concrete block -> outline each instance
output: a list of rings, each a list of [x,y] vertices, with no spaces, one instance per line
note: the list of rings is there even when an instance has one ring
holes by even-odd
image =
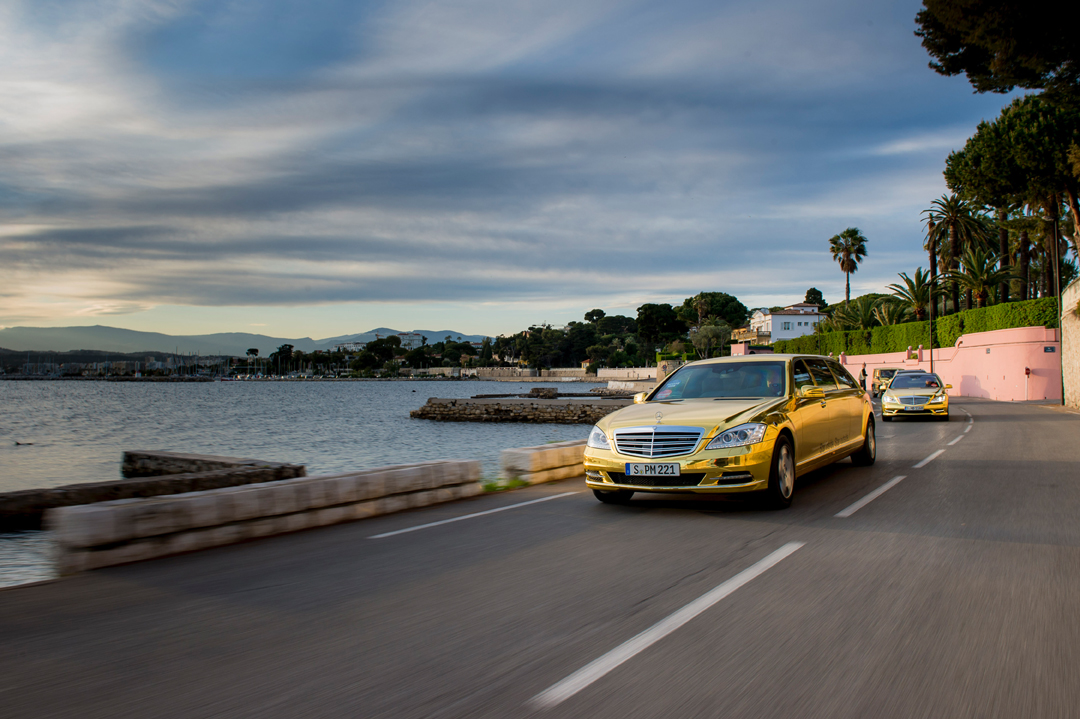
[[[457,499],[462,499],[476,496],[483,493],[483,487],[478,483],[467,483],[455,486],[454,489],[454,494]]]
[[[386,482],[386,472],[380,471],[366,473],[358,476],[358,500],[364,500],[373,499],[381,497],[387,494],[385,486]]]
[[[357,520],[364,519],[376,516],[382,513],[380,504],[381,500],[371,500],[349,505],[350,514],[352,519]]]
[[[358,481],[356,475],[347,475],[326,480],[334,484],[334,488],[333,492],[337,499],[337,504],[351,504],[356,502],[359,498]]]
[[[134,507],[125,514],[132,525],[132,536],[136,538],[154,537],[174,533],[190,527],[189,515],[187,503],[182,501],[170,501],[148,500],[144,503]]]
[[[349,513],[347,507],[339,506],[320,508],[311,512],[312,518],[313,526],[327,526],[343,522],[349,520]]]
[[[432,467],[432,473],[434,477],[434,483],[432,487],[450,486],[462,483],[465,469],[461,461],[449,461],[440,463]]]
[[[291,514],[299,511],[297,492],[296,486],[290,483],[283,482],[278,485],[273,485],[266,487],[264,491],[268,493],[271,501],[271,510],[264,513],[267,515],[282,515]]]
[[[419,467],[405,467],[388,472],[385,487],[387,494],[397,494],[415,492],[424,489],[424,477],[423,470]]]
[[[534,463],[538,461],[536,454],[531,448],[520,448],[503,450],[500,455],[500,464],[507,477],[538,471],[539,467],[534,467]]]
[[[235,543],[244,539],[245,531],[241,525],[226,525],[204,530],[199,530],[206,533],[206,540],[209,546],[221,546]]]
[[[57,551],[53,556],[55,566],[57,571],[60,576],[66,576],[90,569],[89,562],[90,551],[83,549],[70,549],[64,548]]]
[[[166,544],[158,538],[132,541],[109,549],[92,551],[86,557],[87,567],[91,569],[146,560],[166,554]]]
[[[53,533],[59,543],[67,547],[87,548],[106,544],[116,541],[115,513],[106,506],[98,504],[72,507],[64,507],[48,510],[46,517],[46,525]]]
[[[239,487],[228,491],[231,498],[233,517],[234,521],[244,521],[253,519],[263,516],[260,505],[260,494],[265,491],[265,485],[250,485],[245,487]]]
[[[284,530],[285,523],[281,517],[270,517],[268,518],[258,519],[247,522],[250,537],[255,538],[270,536],[282,533]]]
[[[408,508],[408,499],[403,495],[393,495],[384,497],[379,500],[380,504],[381,514],[388,514],[404,510]]]
[[[464,470],[464,474],[458,478],[465,482],[479,482],[482,477],[482,468],[479,460],[461,460]]]
[[[188,523],[180,529],[185,530],[208,526],[212,526],[233,520],[232,496],[225,501],[224,497],[228,495],[204,492],[198,492],[177,496],[174,501],[185,504]]]

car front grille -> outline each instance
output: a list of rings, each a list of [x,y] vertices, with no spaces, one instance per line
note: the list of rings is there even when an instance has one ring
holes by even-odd
[[[899,398],[901,403],[905,405],[925,405],[929,398],[924,396],[903,396]]]
[[[649,458],[668,457],[689,454],[695,450],[704,432],[703,428],[668,426],[620,428],[614,432],[615,450],[621,454]]]
[[[678,476],[657,476],[651,477],[639,476],[628,479],[623,472],[608,472],[608,476],[616,484],[634,486],[659,488],[664,487],[672,488],[677,487],[690,487],[697,486],[706,475],[703,473],[691,473]]]

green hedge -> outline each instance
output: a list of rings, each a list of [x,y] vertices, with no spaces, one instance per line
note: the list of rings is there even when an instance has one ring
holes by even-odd
[[[924,321],[876,327],[871,330],[860,330],[809,335],[790,340],[777,341],[773,346],[776,353],[816,354],[837,356],[842,352],[851,355],[902,352],[909,347],[928,346],[929,323]],[[1057,327],[1056,298],[1049,297],[1021,302],[1001,304],[985,308],[967,310],[935,320],[936,347],[952,347],[962,334],[1031,326]]]

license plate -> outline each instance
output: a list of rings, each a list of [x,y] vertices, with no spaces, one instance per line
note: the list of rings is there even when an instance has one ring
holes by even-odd
[[[644,477],[669,476],[680,476],[680,465],[677,463],[625,463],[625,474],[629,477],[637,476]]]
[[[923,407],[921,406],[909,406],[905,407],[906,412],[907,411],[918,411],[923,409]]]

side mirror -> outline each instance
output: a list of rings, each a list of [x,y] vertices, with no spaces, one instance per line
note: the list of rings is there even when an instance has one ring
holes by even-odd
[[[947,389],[951,389],[954,387],[950,384],[946,384],[944,387],[944,389],[949,390]]]
[[[818,387],[805,387],[800,390],[800,396],[804,398],[824,399],[825,395],[824,390]]]
[[[647,396],[649,392],[640,392],[635,394],[633,398],[635,404],[644,403]]]

